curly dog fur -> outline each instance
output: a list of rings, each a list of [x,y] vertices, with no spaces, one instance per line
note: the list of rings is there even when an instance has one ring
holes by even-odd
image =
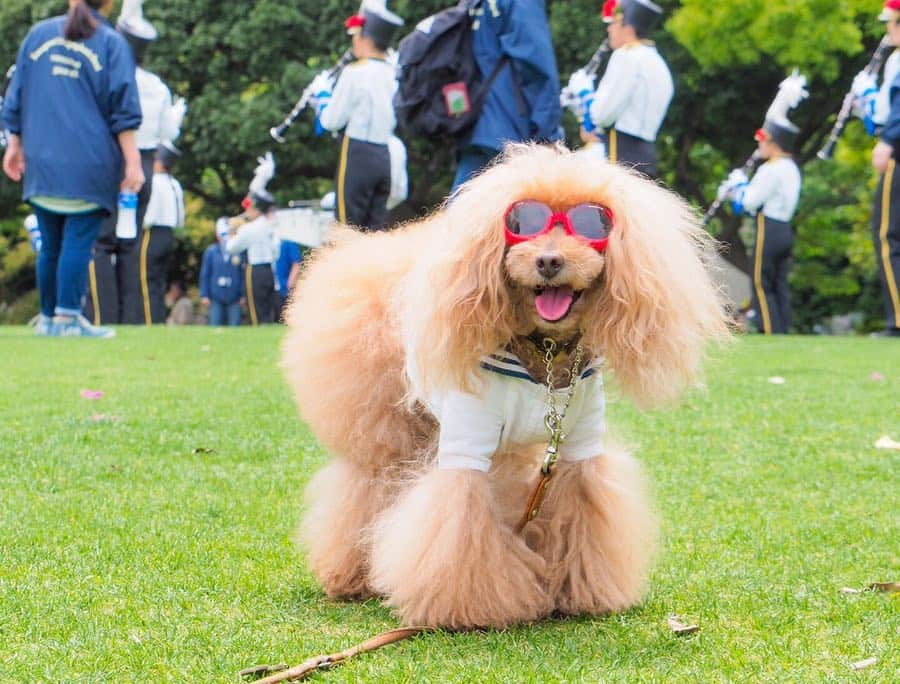
[[[528,622],[556,612],[601,614],[625,609],[640,600],[655,547],[656,527],[638,466],[626,453],[598,445],[594,458],[560,463],[541,513],[518,535],[513,530],[534,484],[546,442],[514,445],[494,453],[489,471],[437,467],[440,424],[427,406],[429,395],[449,390],[479,393],[479,360],[534,333],[564,341],[577,335],[590,356],[600,357],[621,391],[641,407],[668,401],[696,382],[707,343],[727,337],[727,316],[704,259],[710,243],[689,207],[674,194],[628,170],[551,147],[512,146],[498,162],[464,186],[434,215],[390,232],[363,234],[341,228],[330,246],[319,251],[307,267],[289,309],[282,361],[302,416],[334,459],[309,484],[302,531],[310,565],[330,597],[382,596],[407,623],[461,629]],[[506,207],[520,199],[537,199],[559,212],[586,201],[609,207],[616,218],[607,250],[600,252],[558,227],[535,239],[508,248],[502,227]],[[549,286],[564,285],[577,293],[567,315],[556,322],[545,320],[536,309],[536,298],[548,281],[535,267],[536,258],[550,250],[565,264]]]

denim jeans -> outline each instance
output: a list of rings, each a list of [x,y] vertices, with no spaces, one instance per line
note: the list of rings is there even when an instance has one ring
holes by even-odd
[[[208,316],[208,325],[215,326],[221,326],[226,324],[230,326],[236,326],[240,325],[241,319],[241,307],[239,302],[228,304],[211,300],[209,307]]]
[[[83,296],[85,292],[92,246],[99,232],[101,223],[107,212],[101,209],[81,214],[59,214],[34,206],[33,210],[37,218],[42,240],[42,247],[39,255],[37,268],[41,313],[47,316],[56,314],[73,316],[81,313]]]
[[[459,155],[459,160],[458,167],[452,190],[454,190],[460,185],[467,181],[474,175],[482,169],[498,155],[499,151],[481,147],[470,146],[462,149]]]

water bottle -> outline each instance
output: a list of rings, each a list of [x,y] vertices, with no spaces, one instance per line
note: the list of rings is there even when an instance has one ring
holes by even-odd
[[[137,237],[137,211],[138,197],[136,193],[128,191],[119,192],[118,203],[116,233],[116,237],[122,239],[133,239]]]
[[[33,250],[36,254],[40,252],[42,244],[42,238],[37,218],[34,214],[29,214],[26,218],[24,224],[29,236],[30,243]]]

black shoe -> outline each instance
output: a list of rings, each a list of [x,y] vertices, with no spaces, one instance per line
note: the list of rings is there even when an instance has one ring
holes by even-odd
[[[884,338],[893,337],[900,338],[900,328],[889,328],[881,331],[870,333],[870,337],[879,338]]]

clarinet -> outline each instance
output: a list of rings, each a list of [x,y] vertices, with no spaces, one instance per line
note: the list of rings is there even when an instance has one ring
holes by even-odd
[[[599,71],[607,55],[612,51],[607,38],[599,47],[592,56],[588,62],[581,70],[591,75],[596,75]],[[561,101],[570,103],[577,101],[577,94],[569,92],[567,85],[561,92]]]
[[[0,149],[6,149],[8,142],[8,138],[6,130],[3,127],[1,122],[0,124]],[[5,79],[5,83],[7,87],[11,80],[16,68],[15,63],[9,67],[6,73]],[[4,87],[0,92],[0,111],[2,109],[6,88]]]
[[[723,201],[717,196],[704,215],[702,221],[702,226],[707,226],[718,211]],[[746,160],[741,169],[748,176],[753,170],[760,159],[759,150],[754,150],[753,154]]]
[[[836,143],[842,135],[846,126],[851,118],[855,97],[852,90],[846,94],[834,125],[824,145],[817,153],[818,158],[824,160],[831,160]],[[885,35],[864,70],[868,74],[874,75],[878,73],[888,56],[895,48],[888,35]]]
[[[310,85],[306,87],[300,98],[281,124],[270,129],[270,134],[273,139],[279,143],[285,143],[284,134],[293,124],[307,105],[313,94],[310,89]],[[331,78],[337,78],[344,67],[355,59],[352,49],[348,49],[340,58],[328,73]]]
[[[612,51],[609,43],[609,39],[605,39],[592,56],[587,64],[583,68],[584,71],[590,75],[594,75],[598,73],[607,55]]]

